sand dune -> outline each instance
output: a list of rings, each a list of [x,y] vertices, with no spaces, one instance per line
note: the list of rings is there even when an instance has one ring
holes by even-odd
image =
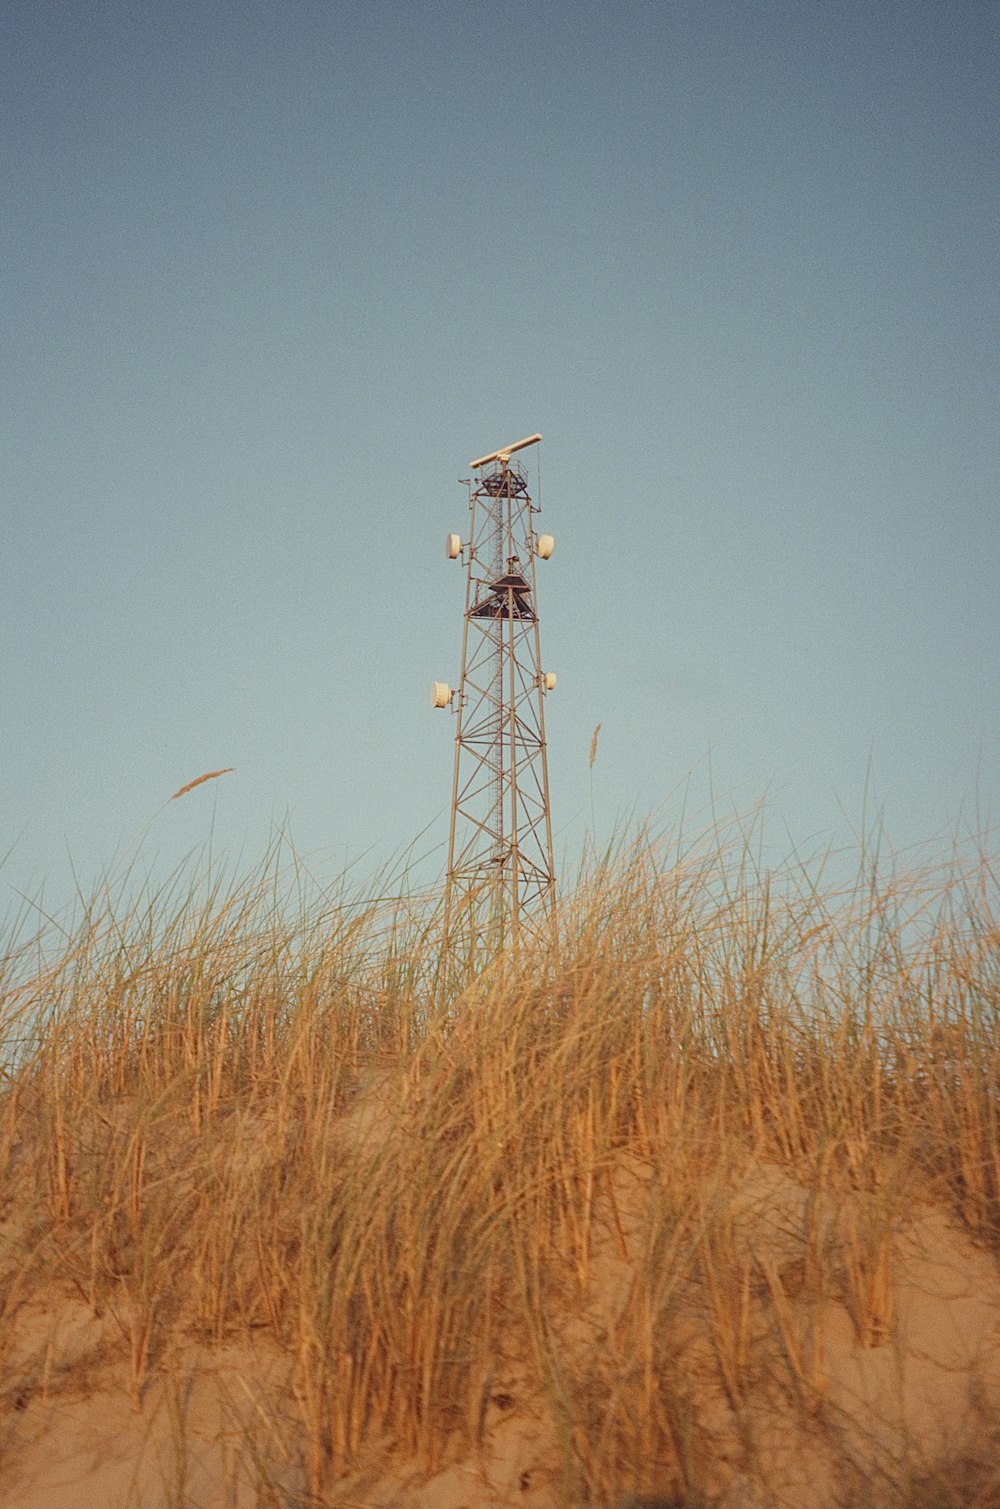
[[[243,892],[182,896],[179,910],[91,908],[63,954],[1,997],[8,1055],[0,1099],[0,1504],[15,1509],[481,1509],[508,1504],[543,1509],[998,1509],[1000,1497],[1000,940],[990,868],[859,888],[831,901],[794,871],[785,894],[714,844],[702,863],[662,867],[645,842],[563,904],[559,938],[442,975],[428,920],[372,903],[286,919],[269,874]]]

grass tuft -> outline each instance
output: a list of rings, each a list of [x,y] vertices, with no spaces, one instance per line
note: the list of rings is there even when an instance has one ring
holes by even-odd
[[[908,1280],[919,1222],[937,1212],[972,1254],[1000,1254],[1000,943],[994,874],[982,856],[902,877],[863,861],[859,883],[838,894],[799,866],[780,876],[758,873],[749,843],[711,838],[676,862],[646,836],[610,847],[562,904],[559,935],[455,973],[440,969],[438,916],[416,899],[318,891],[295,861],[275,853],[249,882],[224,884],[210,865],[127,904],[108,886],[85,906],[73,934],[9,952],[2,971],[0,1334],[10,1411],[45,1371],[25,1338],[27,1318],[71,1303],[102,1326],[102,1355],[140,1416],[164,1398],[178,1474],[190,1472],[184,1357],[244,1359],[224,1433],[226,1472],[254,1483],[259,1503],[334,1505],[406,1463],[429,1475],[469,1462],[499,1494],[508,1468],[537,1504],[781,1503],[867,1502],[997,1503],[987,1429],[999,1379],[952,1367],[948,1409],[960,1409],[970,1446],[959,1461],[913,1430],[905,1373],[921,1344]],[[862,1384],[886,1360],[884,1408],[877,1429]]]

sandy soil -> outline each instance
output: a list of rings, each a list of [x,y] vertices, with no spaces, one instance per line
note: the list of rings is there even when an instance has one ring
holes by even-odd
[[[841,1501],[855,1473],[854,1503],[881,1503],[879,1484],[900,1480],[900,1464],[909,1464],[915,1480],[938,1464],[978,1459],[1000,1416],[1000,1277],[995,1261],[935,1209],[915,1210],[886,1246],[885,1257],[845,1271],[839,1292],[818,1292],[811,1275],[809,1234],[838,1231],[842,1251],[851,1252],[849,1225],[866,1219],[862,1200],[831,1202],[823,1209],[779,1169],[758,1168],[736,1190],[737,1241],[752,1259],[756,1298],[791,1366],[784,1403],[762,1390],[752,1466],[721,1392],[703,1391],[698,1407],[717,1444],[712,1499],[722,1509],[820,1509]],[[138,1401],[133,1399],[121,1315],[94,1316],[80,1298],[54,1289],[46,1298],[17,1304],[4,1330],[0,1395],[0,1504],[15,1509],[136,1509],[237,1509],[304,1504],[290,1358],[281,1354],[264,1327],[241,1342],[214,1349],[186,1342],[156,1360]],[[394,1509],[491,1509],[505,1504],[540,1509],[571,1502],[560,1474],[560,1454],[544,1401],[533,1395],[515,1359],[497,1359],[476,1400],[455,1401],[477,1420],[479,1450],[432,1476],[376,1453],[330,1491],[328,1503]],[[641,1236],[648,1174],[639,1166],[621,1169],[614,1210],[601,1211],[585,1302],[561,1319],[562,1343],[580,1352],[607,1347],[632,1279],[631,1253]]]

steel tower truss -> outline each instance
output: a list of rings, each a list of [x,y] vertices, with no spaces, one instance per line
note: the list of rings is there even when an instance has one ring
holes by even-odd
[[[460,552],[466,566],[466,597],[460,684],[452,699],[457,710],[453,786],[444,918],[445,941],[498,946],[525,933],[536,934],[554,923],[555,883],[544,718],[544,697],[556,680],[542,671],[535,579],[535,559],[552,553],[552,537],[535,535],[532,518],[539,510],[529,495],[526,474],[506,451],[472,465],[485,468],[469,488],[469,535]],[[452,536],[450,554],[456,554],[457,537]]]

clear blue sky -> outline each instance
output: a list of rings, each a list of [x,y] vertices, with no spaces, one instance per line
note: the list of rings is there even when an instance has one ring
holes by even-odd
[[[357,3],[353,0],[6,0],[0,15],[3,330],[0,485],[3,526],[0,819],[1,887],[66,898],[74,866],[85,889],[141,833],[150,863],[167,865],[214,830],[216,847],[257,856],[272,823],[284,821],[321,872],[376,863],[426,830],[429,875],[444,863],[454,722],[428,705],[429,680],[458,678],[462,601],[461,568],[444,562],[443,535],[465,524],[464,476],[472,456],[541,429],[541,525],[558,543],[538,582],[545,664],[560,676],[547,711],[556,842],[572,857],[591,824],[589,739],[603,723],[592,793],[599,837],[624,813],[675,818],[689,773],[689,806],[714,797],[724,811],[765,797],[775,846],[817,849],[859,823],[867,779],[898,847],[996,820],[1000,765],[997,482],[1000,303],[1000,7],[992,0],[759,0]],[[160,811],[174,788],[224,764],[236,771]]]

